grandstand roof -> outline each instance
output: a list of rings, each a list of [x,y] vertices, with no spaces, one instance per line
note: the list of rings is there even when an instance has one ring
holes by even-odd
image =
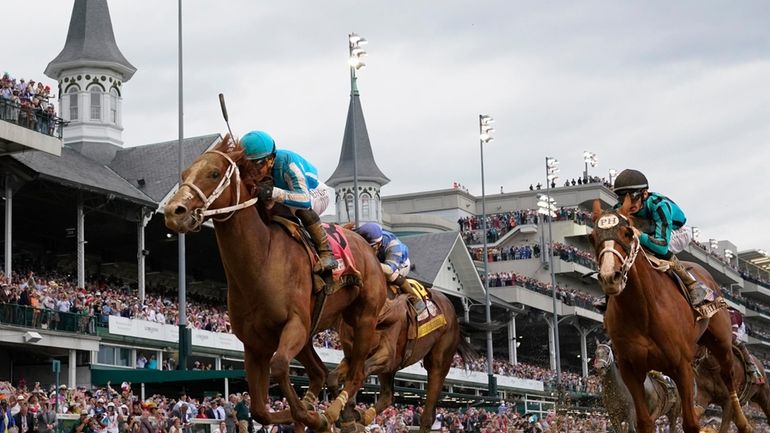
[[[40,178],[50,180],[60,184],[79,189],[87,190],[102,194],[117,194],[129,201],[152,206],[156,203],[150,197],[108,167],[97,163],[65,145],[62,149],[61,157],[57,157],[44,152],[34,151],[11,155],[11,157],[38,174]]]
[[[454,291],[459,295],[465,295],[477,301],[483,301],[485,297],[484,289],[472,259],[460,236],[459,232],[454,231],[411,236],[401,238],[402,242],[408,246],[410,260],[414,267],[410,272],[409,277],[424,281],[449,291]],[[463,290],[458,293],[454,287],[443,287],[441,273],[449,263],[455,272],[455,277],[460,279],[454,283]]]
[[[355,94],[351,96],[341,151],[338,165],[333,174],[326,182],[329,186],[334,187],[341,183],[353,181],[354,161],[358,161],[356,165],[358,181],[370,181],[378,183],[382,186],[391,180],[384,175],[375,162],[363,114],[359,95]],[[355,150],[356,158],[352,157]]]
[[[139,180],[144,179],[144,185],[139,189],[158,204],[175,187],[179,180],[178,165],[178,140],[169,141],[127,148],[118,151],[109,167],[133,185],[139,185]],[[184,154],[184,167],[188,166],[200,155],[220,138],[220,134],[210,134],[202,136],[187,138],[183,140]]]
[[[118,72],[122,75],[124,81],[128,81],[137,70],[122,54],[116,43],[108,7],[107,0],[75,0],[71,17],[67,38],[64,47],[57,57],[49,63],[45,70],[45,75],[57,80],[63,70],[84,66],[109,68]]]
[[[770,272],[770,256],[763,250],[754,249],[752,250],[741,251],[737,253],[739,258],[765,271]]]

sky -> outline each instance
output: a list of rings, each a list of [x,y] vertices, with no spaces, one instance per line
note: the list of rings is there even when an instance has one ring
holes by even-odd
[[[185,137],[226,131],[216,95],[225,93],[232,127],[236,136],[257,128],[274,135],[279,146],[300,152],[318,167],[322,180],[330,177],[338,162],[350,92],[347,33],[356,32],[368,40],[367,67],[360,72],[358,85],[375,159],[391,182],[381,190],[384,195],[450,188],[455,180],[480,196],[481,186],[478,115],[487,113],[495,119],[495,140],[484,146],[486,191],[519,191],[544,179],[544,157],[559,159],[562,179],[579,177],[583,171],[583,151],[596,152],[600,163],[588,173],[606,178],[609,169],[637,168],[647,175],[652,189],[670,197],[685,210],[689,224],[700,228],[702,242],[712,238],[731,240],[740,249],[770,249],[770,92],[770,1],[613,1],[551,2],[428,0],[226,1],[184,0],[183,11]],[[123,87],[123,139],[127,147],[177,138],[177,1],[109,0],[117,46],[138,71]],[[3,30],[7,36],[0,67],[15,76],[56,84],[42,72],[64,45],[73,2],[69,0],[2,0],[6,10],[20,13],[19,19],[5,20]]]

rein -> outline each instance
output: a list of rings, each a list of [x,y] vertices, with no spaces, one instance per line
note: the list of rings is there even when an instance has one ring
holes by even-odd
[[[633,265],[641,248],[641,243],[638,237],[634,235],[634,241],[631,246],[628,254],[625,258],[617,251],[611,247],[606,247],[599,252],[597,261],[601,263],[602,258],[605,253],[610,253],[619,258],[622,262],[621,273],[622,271],[622,279],[620,285],[621,292],[625,287],[627,283],[628,273]],[[618,242],[622,245],[622,243]]]
[[[212,217],[213,221],[221,222],[230,219],[237,211],[254,205],[258,200],[256,197],[241,203],[240,200],[240,190],[241,178],[237,165],[233,159],[223,152],[215,150],[204,152],[207,153],[216,154],[225,158],[230,163],[221,181],[208,197],[202,190],[193,183],[183,182],[179,188],[186,186],[196,193],[203,203],[202,207],[195,209],[192,213],[192,217],[196,223],[194,231],[199,231],[204,221],[208,217]],[[221,195],[231,184],[231,178],[235,173],[236,204],[217,209],[209,209],[212,203],[218,199]],[[221,218],[214,218],[213,215],[218,215],[230,212],[230,214]]]

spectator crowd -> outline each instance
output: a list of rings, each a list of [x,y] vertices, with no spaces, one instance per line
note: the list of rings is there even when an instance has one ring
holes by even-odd
[[[53,135],[57,127],[55,107],[51,101],[51,86],[32,80],[27,81],[23,78],[17,79],[12,77],[6,71],[0,79],[0,120],[8,121],[44,134]]]
[[[527,209],[491,214],[487,214],[487,242],[493,243],[498,241],[504,235],[518,226],[526,224],[538,224],[540,218],[537,209]],[[458,218],[458,226],[466,245],[478,244],[483,242],[483,221],[482,214]],[[556,216],[552,221],[572,221],[578,224],[585,225],[592,223],[591,214],[576,207],[562,207],[556,212]]]

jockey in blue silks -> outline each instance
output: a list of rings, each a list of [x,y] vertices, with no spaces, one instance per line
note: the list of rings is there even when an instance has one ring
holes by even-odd
[[[310,236],[319,254],[319,261],[316,271],[323,272],[337,268],[337,263],[329,244],[326,232],[321,225],[320,214],[327,208],[330,201],[326,185],[319,181],[317,169],[309,162],[297,153],[283,149],[277,149],[274,139],[265,131],[251,131],[241,138],[240,143],[257,174],[258,185],[256,195],[262,201],[272,200],[284,204],[298,217]]]
[[[403,293],[413,295],[414,305],[419,315],[426,307],[421,294],[410,284],[406,278],[411,268],[409,257],[408,247],[404,244],[392,233],[383,229],[378,223],[365,223],[356,230],[370,245],[374,250],[381,264],[382,269],[386,276],[389,283],[399,287]]]

